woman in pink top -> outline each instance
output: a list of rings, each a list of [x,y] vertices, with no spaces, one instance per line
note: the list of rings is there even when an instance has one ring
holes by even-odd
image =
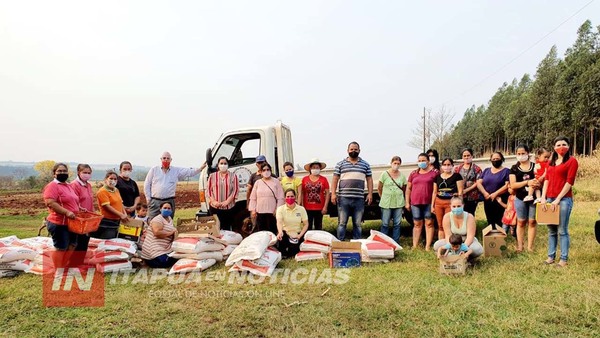
[[[417,248],[419,243],[422,231],[423,223],[425,223],[426,231],[426,240],[425,249],[429,251],[433,241],[434,231],[434,227],[433,218],[431,210],[431,205],[435,181],[439,172],[432,166],[426,153],[419,154],[417,164],[419,168],[409,175],[406,191],[406,201],[405,208],[412,213],[414,223],[413,232],[413,249]]]
[[[91,167],[87,164],[78,164],[77,169],[77,178],[70,183],[73,192],[78,196],[80,209],[89,212],[94,212],[94,200],[92,186],[88,181],[91,179],[92,171]],[[75,250],[80,251],[87,251],[89,240],[89,236],[85,235],[78,235],[77,242]]]
[[[284,204],[284,194],[280,181],[271,177],[272,168],[268,163],[264,163],[261,167],[261,171],[262,179],[258,180],[253,186],[250,197],[249,208],[253,218],[255,218],[258,226],[258,231],[267,230],[277,234],[277,225],[275,215],[277,207]]]

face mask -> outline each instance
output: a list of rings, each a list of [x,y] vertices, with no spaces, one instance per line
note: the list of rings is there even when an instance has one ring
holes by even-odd
[[[396,164],[392,164],[391,167],[393,171],[398,171],[400,166],[401,165]]]
[[[502,164],[502,160],[495,160],[491,161],[491,162],[494,168],[499,168]]]
[[[528,161],[529,157],[529,156],[525,154],[523,155],[517,155],[516,157],[517,161],[522,162]]]
[[[316,176],[320,174],[320,169],[312,169],[310,170],[311,174]]]
[[[442,165],[442,169],[445,173],[449,173],[452,172],[453,167],[450,165],[444,165],[443,167]]]
[[[452,208],[451,210],[454,215],[458,216],[463,214],[464,210],[462,206],[460,207]]]
[[[418,162],[418,167],[421,169],[426,169],[428,165],[428,163],[426,162]]]
[[[429,156],[429,161],[432,165],[434,163],[436,159],[435,158],[434,156]]]
[[[161,215],[164,217],[170,217],[172,214],[172,210],[166,209],[161,209]]]
[[[473,159],[472,158],[468,158],[464,160],[465,163],[470,164],[472,163]]]
[[[112,180],[112,179],[108,181],[108,186],[110,187],[114,187],[112,188],[116,187],[117,183],[117,180]]]
[[[286,197],[285,202],[286,200],[286,204],[291,205],[295,204],[295,197]]]
[[[226,172],[228,169],[228,165],[226,164],[219,164],[218,166],[220,171],[222,172]]]
[[[83,173],[79,175],[80,179],[84,182],[86,182],[91,178],[91,174]]]
[[[290,170],[292,171],[286,171],[285,173],[287,177],[292,177],[294,174],[294,170]]]
[[[121,176],[125,178],[129,178],[131,174],[131,171],[129,170],[125,170],[127,171],[122,171]]]
[[[162,167],[163,168],[168,169],[170,165],[170,161],[161,161]]]
[[[561,156],[563,156],[569,151],[569,147],[557,147],[559,148],[555,148],[555,152]]]
[[[59,182],[63,183],[66,182],[68,178],[68,174],[64,173],[58,173],[60,174],[56,174],[56,178]]]
[[[358,157],[359,153],[360,152],[354,151],[348,153],[350,158],[355,159]]]
[[[263,176],[261,177],[268,178],[271,176],[271,172],[267,170],[268,171],[264,171],[264,169],[261,174]]]

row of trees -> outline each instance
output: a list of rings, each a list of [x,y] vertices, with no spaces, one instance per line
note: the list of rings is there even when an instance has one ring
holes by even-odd
[[[510,83],[504,83],[496,92],[487,105],[473,106],[466,111],[462,119],[456,124],[437,134],[436,139],[432,139],[429,146],[439,150],[441,154],[458,157],[462,148],[471,147],[479,156],[497,150],[512,154],[518,144],[526,144],[533,148],[544,147],[552,149],[552,139],[559,135],[565,135],[571,138],[573,152],[590,156],[598,145],[600,134],[600,26],[594,28],[588,19],[579,27],[576,42],[565,53],[564,58],[558,57],[556,45],[552,47],[547,55],[540,63],[534,78],[526,74],[519,80],[515,79]],[[448,113],[444,109],[432,114],[431,120],[442,120]]]

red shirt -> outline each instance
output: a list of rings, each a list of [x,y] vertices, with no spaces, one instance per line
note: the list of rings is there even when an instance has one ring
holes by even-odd
[[[94,212],[94,205],[93,192],[91,184],[87,183],[84,187],[79,179],[76,179],[70,183],[72,189],[79,199],[79,203],[81,207],[86,209],[89,212]]]
[[[549,166],[549,162],[547,161],[542,162],[538,161],[537,160],[534,169],[535,167],[535,178],[538,179],[544,174]]]
[[[306,210],[322,210],[325,205],[325,190],[329,190],[330,188],[328,181],[325,177],[319,176],[317,181],[313,182],[310,178],[310,176],[305,176],[302,180],[302,185],[303,205]]]
[[[79,198],[73,191],[70,185],[66,183],[61,183],[55,180],[47,184],[43,191],[43,196],[44,200],[49,199],[53,199],[64,208],[74,213],[79,212]],[[58,213],[51,208],[49,208],[49,215],[46,219],[50,222],[59,225],[66,225],[67,221],[66,216]]]
[[[549,166],[547,170],[547,176],[546,178],[548,182],[546,197],[551,198],[556,198],[560,193],[566,183],[568,183],[572,186],[574,184],[577,173],[578,167],[578,162],[574,157],[570,157],[567,161],[558,165],[554,166]],[[573,197],[572,189],[571,187],[564,197]]]

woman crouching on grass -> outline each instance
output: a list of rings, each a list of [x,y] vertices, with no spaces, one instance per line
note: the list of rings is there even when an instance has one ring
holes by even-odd
[[[577,175],[578,163],[576,159],[570,155],[570,146],[568,138],[562,136],[556,138],[554,144],[554,151],[551,157],[549,166],[547,170],[547,179],[544,181],[541,202],[542,208],[546,209],[546,196],[550,203],[550,207],[552,211],[560,208],[559,220],[559,224],[548,224],[548,231],[549,236],[548,245],[548,259],[544,262],[547,264],[553,264],[556,256],[558,237],[560,234],[560,247],[561,251],[560,260],[557,266],[562,267],[567,265],[568,256],[570,244],[570,239],[568,228],[570,216],[573,206],[573,194],[572,189]]]
[[[176,229],[173,224],[172,213],[172,208],[170,202],[163,202],[160,206],[160,214],[156,216],[150,221],[150,225],[145,233],[141,256],[151,268],[170,268],[177,260],[167,255],[172,252],[171,246],[178,234]]]
[[[56,163],[53,168],[54,180],[46,185],[43,191],[43,195],[44,201],[49,210],[49,214],[47,218],[47,228],[52,237],[53,243],[57,252],[63,252],[53,256],[55,267],[73,266],[82,263],[82,259],[69,262],[69,255],[65,251],[76,249],[78,242],[84,243],[87,250],[87,244],[86,235],[79,235],[68,230],[68,219],[75,219],[75,213],[80,210],[78,197],[75,193],[70,185],[66,182],[69,176],[67,164],[61,163]],[[80,256],[83,258],[83,252]]]
[[[296,203],[296,193],[294,189],[287,189],[285,193],[285,205],[278,206],[276,213],[277,227],[278,231],[277,235],[278,241],[278,248],[284,257],[294,257],[299,251],[300,244],[303,243],[304,235],[308,229],[308,217],[305,208]]]
[[[474,216],[464,210],[464,203],[462,197],[453,197],[450,202],[451,212],[444,215],[443,224],[445,239],[438,240],[434,245],[434,250],[437,252],[440,247],[444,246],[450,242],[450,236],[454,234],[462,236],[464,243],[472,252],[469,257],[473,259],[483,254],[483,248],[475,236],[476,234],[476,224]]]

